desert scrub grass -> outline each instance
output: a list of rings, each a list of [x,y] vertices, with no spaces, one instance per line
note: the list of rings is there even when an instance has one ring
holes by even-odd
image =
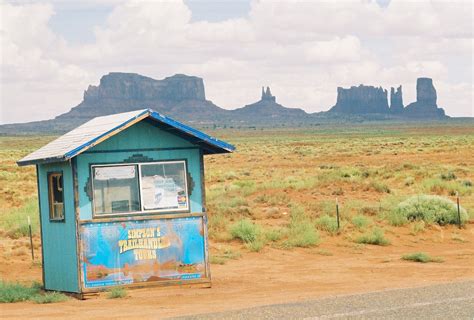
[[[260,237],[253,241],[245,244],[246,248],[253,252],[260,252],[264,247],[266,243],[265,244],[265,240]]]
[[[326,215],[330,215],[335,213],[336,209],[336,206],[335,201],[327,200],[322,200],[324,201],[316,202],[315,202],[313,206],[311,206],[312,211],[317,212],[322,212],[322,214]]]
[[[407,177],[404,181],[404,185],[406,186],[410,186],[414,184],[415,183],[415,179],[412,177]]]
[[[213,264],[218,264],[222,265],[224,264],[229,260],[236,260],[240,258],[242,256],[241,253],[230,248],[226,248],[221,252],[216,253],[210,255],[210,263]]]
[[[235,260],[240,258],[242,256],[240,252],[238,251],[236,251],[230,248],[225,248],[221,254],[219,255],[222,257],[226,259],[231,259]]]
[[[5,230],[8,236],[12,238],[16,239],[20,237],[28,235],[28,216],[30,216],[32,225],[32,230],[33,234],[37,234],[39,231],[39,222],[38,203],[36,198],[32,198],[25,203],[22,207],[18,208],[7,209],[0,218],[0,225],[1,229]]]
[[[69,300],[69,297],[62,293],[58,292],[46,292],[46,293],[33,296],[31,300],[39,304],[47,304],[52,303],[63,302]]]
[[[208,217],[209,221],[208,225],[209,235],[210,238],[222,241],[226,241],[230,240],[229,234],[228,232],[229,218],[220,213],[216,214],[213,214]]]
[[[462,185],[466,186],[467,187],[471,187],[473,186],[473,182],[470,180],[464,180],[463,182],[462,180]]]
[[[390,215],[389,222],[395,225],[401,225],[409,221],[417,221],[421,220],[427,223],[436,223],[440,225],[454,224],[458,224],[458,216],[457,205],[449,199],[438,196],[426,195],[417,195],[409,198],[398,205]],[[460,208],[461,218],[461,224],[464,224],[468,220],[468,216],[467,212],[464,208]]]
[[[457,241],[463,243],[469,242],[465,240],[461,235],[457,234],[453,234],[451,237],[452,240]]]
[[[321,249],[316,251],[313,253],[325,256],[331,256],[335,255],[333,253],[329,251],[324,249]]]
[[[421,221],[417,221],[415,222],[411,225],[411,229],[410,234],[414,235],[418,235],[417,234],[425,231],[425,228],[426,224],[422,219]]]
[[[288,204],[291,200],[290,198],[286,193],[282,192],[278,192],[280,193],[268,194],[266,193],[259,195],[255,198],[255,202],[264,204],[268,204],[272,206],[283,205]]]
[[[329,234],[333,235],[337,234],[339,230],[338,231],[337,221],[336,217],[329,216],[328,214],[324,214],[315,220],[315,224],[318,229],[324,231],[328,232]]]
[[[252,194],[256,191],[256,186],[254,181],[250,180],[239,180],[241,181],[236,181],[235,180],[234,185],[240,188],[239,192],[245,197],[246,197]]]
[[[227,260],[221,257],[214,255],[211,254],[209,257],[209,262],[212,264],[224,265],[225,264]]]
[[[36,286],[27,286],[17,283],[6,282],[0,279],[0,303],[11,303],[30,300],[35,296],[40,293],[40,289]]]
[[[37,303],[51,303],[60,302],[68,300],[67,296],[61,293],[57,292],[41,292],[41,285],[37,283],[34,283],[29,286],[24,285],[16,283],[7,282],[0,280],[0,303],[11,303],[25,301],[33,301]]]
[[[373,230],[362,235],[356,239],[356,242],[361,244],[365,244],[376,245],[385,246],[390,244],[390,241],[386,238],[385,237],[384,232],[382,229],[378,228],[374,228]]]
[[[377,181],[374,181],[370,182],[367,188],[367,190],[370,189],[372,189],[380,193],[391,193],[391,189],[385,184],[381,182]]]
[[[229,171],[224,174],[224,179],[227,180],[234,180],[238,179],[238,175],[233,171]]]
[[[458,179],[457,178],[457,177],[454,172],[450,171],[449,172],[443,173],[440,175],[440,178],[443,180],[449,181]]]
[[[414,253],[406,254],[401,257],[402,260],[424,263],[433,262],[441,262],[445,261],[442,258],[438,257],[431,257],[431,256],[424,252],[416,252]]]
[[[107,291],[107,297],[108,299],[112,299],[123,298],[127,296],[127,294],[128,294],[126,289],[122,287],[113,287]]]
[[[332,217],[336,215],[336,202],[331,200],[323,200],[321,201],[309,202],[305,205],[311,210],[314,220],[325,215]],[[363,202],[356,200],[349,200],[343,203],[339,202],[339,212],[340,220],[348,220],[350,216],[352,211],[357,211]]]
[[[229,211],[228,208],[235,208],[243,206],[248,206],[248,204],[247,200],[243,197],[239,196],[234,196],[236,197],[228,197],[228,201],[222,201],[218,204],[218,208],[219,208],[224,211]]]
[[[354,226],[359,229],[363,229],[365,228],[372,223],[372,220],[369,218],[363,215],[357,215],[353,217],[351,221]]]
[[[246,243],[249,243],[257,240],[261,233],[261,228],[257,225],[252,222],[248,219],[241,219],[232,225],[230,229],[231,236],[235,239],[239,239]]]
[[[367,206],[368,205],[358,208],[357,212],[358,210],[359,215],[368,216],[375,216],[379,214],[381,210],[380,204],[379,206],[375,205],[371,206],[369,205]]]
[[[265,230],[265,237],[268,241],[272,242],[276,242],[282,239],[287,234],[287,230],[286,230],[282,228],[273,228],[271,229]]]
[[[422,181],[421,190],[424,192],[434,193],[439,195],[443,194],[453,196],[457,193],[462,196],[467,196],[472,194],[473,187],[465,184],[461,181],[453,180],[445,180],[438,178],[429,178]]]
[[[388,221],[390,225],[395,226],[402,226],[408,223],[409,221],[405,215],[403,215],[399,214],[396,210],[393,210],[384,214],[384,219]]]
[[[343,169],[337,170],[341,178],[351,178],[352,180],[357,179],[361,176],[361,172],[358,168],[352,167],[344,167]]]
[[[283,242],[283,247],[287,248],[296,247],[310,247],[318,244],[320,240],[319,235],[313,224],[311,220],[307,215],[303,207],[296,205],[291,205],[291,211],[290,222],[288,226],[288,230],[287,239]]]

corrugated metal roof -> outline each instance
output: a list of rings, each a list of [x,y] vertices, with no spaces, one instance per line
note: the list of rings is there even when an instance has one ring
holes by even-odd
[[[225,142],[212,137],[200,131],[158,113],[150,109],[143,109],[135,111],[105,116],[95,118],[74,129],[23,158],[16,163],[21,166],[31,164],[66,161],[74,157],[136,123],[147,118],[154,122],[168,131],[178,135],[202,147],[205,154],[227,153],[236,150],[234,146]]]

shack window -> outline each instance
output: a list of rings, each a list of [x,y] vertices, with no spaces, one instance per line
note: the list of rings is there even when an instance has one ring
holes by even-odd
[[[188,198],[186,166],[185,161],[167,161],[165,162],[143,163],[120,165],[108,165],[104,166],[100,165],[92,167],[93,180],[93,203],[95,215],[104,215],[134,213],[165,212],[184,211],[189,210],[189,202]]]
[[[95,214],[112,214],[132,212],[140,210],[138,185],[137,165],[128,165],[126,166],[108,166],[94,167],[93,175],[94,197]]]
[[[50,220],[55,220],[57,221],[64,220],[64,208],[63,185],[63,177],[62,173],[58,172],[48,173],[48,187],[49,209],[49,214]]]
[[[172,162],[152,164],[147,164],[141,165],[142,197],[144,210],[188,210],[188,201],[186,177],[186,170],[184,161],[179,162]]]

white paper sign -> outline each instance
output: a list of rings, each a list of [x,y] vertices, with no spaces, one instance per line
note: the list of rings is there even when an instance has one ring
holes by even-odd
[[[175,209],[180,207],[178,203],[178,194],[181,189],[176,185],[175,181],[171,178],[165,178],[161,176],[156,175],[151,177],[144,177],[142,180],[142,185],[144,206],[146,210],[157,209],[165,209],[163,208]]]
[[[131,179],[135,177],[135,166],[117,166],[113,167],[98,167],[94,168],[95,170],[95,179],[98,180],[122,179]]]

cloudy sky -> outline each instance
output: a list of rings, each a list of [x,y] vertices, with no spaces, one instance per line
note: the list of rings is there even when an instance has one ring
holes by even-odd
[[[474,116],[473,101],[473,5],[471,1],[403,1],[389,0],[367,1],[220,0],[132,1],[109,0],[41,1],[0,0],[1,107],[0,123],[24,122],[51,118],[80,103],[83,92],[89,84],[97,85],[101,76],[113,71],[132,72],[159,79],[179,72],[204,78],[207,98],[223,108],[232,109],[258,100],[262,84],[270,86],[278,102],[288,107],[298,107],[310,112],[327,110],[336,102],[336,87],[362,84],[389,87],[402,85],[405,105],[415,100],[416,77],[432,77],[438,93],[438,104],[453,116]]]

